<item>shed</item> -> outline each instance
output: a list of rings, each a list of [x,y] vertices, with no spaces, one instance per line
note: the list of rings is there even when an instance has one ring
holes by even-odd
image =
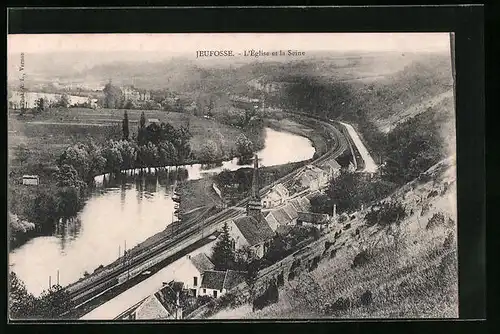
[[[22,184],[25,185],[39,185],[39,176],[37,175],[23,175]]]

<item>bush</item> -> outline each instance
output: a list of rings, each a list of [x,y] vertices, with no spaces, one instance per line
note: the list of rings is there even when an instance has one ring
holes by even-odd
[[[332,250],[330,254],[330,258],[334,258],[336,256],[337,250],[338,249],[333,249],[335,250]]]
[[[320,258],[321,257],[318,256],[314,257],[308,269],[309,271],[310,272],[317,268],[318,266],[318,265]]]
[[[279,298],[279,291],[276,282],[273,280],[266,289],[264,293],[258,297],[253,301],[253,306],[254,310],[259,310],[271,304],[278,302]]]
[[[339,297],[334,303],[330,305],[326,305],[325,310],[326,314],[331,314],[340,311],[344,311],[349,309],[351,305],[351,302],[349,298],[345,298]]]
[[[362,251],[356,255],[351,266],[352,269],[360,267],[364,265],[368,262],[369,262],[370,258],[368,251],[364,250]]]
[[[372,207],[370,212],[369,212],[364,216],[368,224],[374,226],[372,225],[378,224],[384,226],[399,222],[406,217],[406,212],[404,207],[401,202],[397,201],[387,203],[383,203],[380,207],[376,209]]]
[[[445,217],[443,213],[441,212],[437,212],[439,213],[435,213],[429,220],[426,226],[426,229],[431,229],[436,227],[445,223]]]
[[[437,190],[433,190],[429,192],[427,197],[428,199],[434,197],[438,196],[438,192]]]
[[[448,250],[449,248],[450,250],[454,242],[454,236],[452,232],[450,232],[445,239],[443,243],[443,248]]]
[[[283,286],[284,284],[284,274],[282,271],[277,277],[277,285],[279,286]]]
[[[372,294],[370,290],[367,290],[361,295],[360,300],[361,304],[365,306],[371,305],[373,298]]]

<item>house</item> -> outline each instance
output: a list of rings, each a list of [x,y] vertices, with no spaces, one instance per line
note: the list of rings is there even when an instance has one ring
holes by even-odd
[[[294,209],[298,212],[298,211],[302,211],[306,212],[310,210],[310,200],[306,197],[302,197],[300,198],[296,198],[290,201],[290,203]]]
[[[280,226],[284,226],[292,223],[293,219],[284,209],[285,208],[280,208],[271,211],[267,213],[265,217],[266,221],[273,231],[277,231],[278,227]]]
[[[289,192],[287,188],[282,184],[280,183],[272,188],[268,194],[262,199],[262,207],[265,208],[270,208],[281,205],[286,202],[289,196]]]
[[[193,112],[197,110],[198,108],[197,104],[193,100],[193,102],[185,106],[185,110],[189,112]]]
[[[211,271],[206,271],[202,281],[199,293],[200,296],[206,295],[211,296],[215,298],[219,298],[226,293],[241,283],[245,282],[245,273],[231,270],[221,271],[209,270]]]
[[[328,160],[327,160],[320,165],[319,167],[327,174],[327,178],[330,179],[338,177],[340,174],[341,167],[336,160],[332,159]]]
[[[150,101],[151,99],[151,95],[149,91],[143,90],[139,90],[138,93],[139,93],[138,100],[141,101]]]
[[[138,90],[137,90],[132,86],[126,86],[121,89],[125,100],[136,101],[140,100],[140,94]]]
[[[308,188],[312,190],[316,190],[322,188],[328,182],[328,178],[326,173],[321,169],[312,165],[308,165],[299,175],[298,178],[299,183],[302,188]]]
[[[159,119],[155,118],[152,118],[147,120],[148,122],[148,124],[152,124],[154,123],[158,124],[160,123]]]
[[[175,275],[176,280],[184,283],[183,288],[189,290],[193,296],[197,296],[200,285],[202,281],[203,276],[205,272],[214,269],[214,264],[210,260],[204,253],[200,253],[199,255],[193,256],[190,255],[186,256],[184,263],[176,270]]]
[[[311,226],[315,227],[320,230],[324,229],[330,225],[330,219],[329,215],[325,214],[321,214],[309,212],[300,212],[299,211],[298,216],[296,221],[298,226]]]
[[[37,175],[23,175],[22,180],[22,184],[25,185],[39,185],[39,176]]]
[[[262,258],[267,251],[272,240],[275,234],[272,228],[270,227],[262,213],[259,215],[244,216],[232,220],[228,226],[229,233],[235,242],[233,246],[236,249],[240,249],[243,247],[250,247],[258,258]]]
[[[179,292],[175,292],[171,285],[167,285],[152,295],[147,297],[117,317],[117,319],[126,320],[145,320],[168,319],[182,319],[182,310],[179,304]]]

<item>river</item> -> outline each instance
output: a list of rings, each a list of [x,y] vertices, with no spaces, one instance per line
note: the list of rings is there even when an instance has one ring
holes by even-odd
[[[119,183],[108,175],[96,176],[97,186],[83,208],[74,219],[59,222],[51,236],[36,237],[10,252],[9,257],[10,269],[15,272],[25,284],[29,292],[37,296],[51,284],[59,283],[64,286],[81,278],[85,272],[91,272],[101,265],[106,265],[117,259],[125,248],[129,249],[162,230],[171,223],[174,204],[171,197],[175,180],[192,180],[199,179],[210,173],[217,173],[224,169],[235,170],[248,166],[238,165],[236,158],[222,163],[221,167],[211,168],[198,164],[176,168],[169,168],[167,172],[157,172],[153,170],[151,175],[135,175],[136,171],[125,171],[129,175]],[[258,153],[261,166],[273,166],[293,162],[308,160],[314,155],[315,150],[310,139],[293,134],[266,128],[266,136],[264,148]]]

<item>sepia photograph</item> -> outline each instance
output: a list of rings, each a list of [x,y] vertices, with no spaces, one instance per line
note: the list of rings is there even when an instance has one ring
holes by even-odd
[[[295,319],[454,319],[459,318],[454,33],[198,33],[8,34],[7,39],[8,157],[8,314],[10,320],[119,321],[169,321]]]

